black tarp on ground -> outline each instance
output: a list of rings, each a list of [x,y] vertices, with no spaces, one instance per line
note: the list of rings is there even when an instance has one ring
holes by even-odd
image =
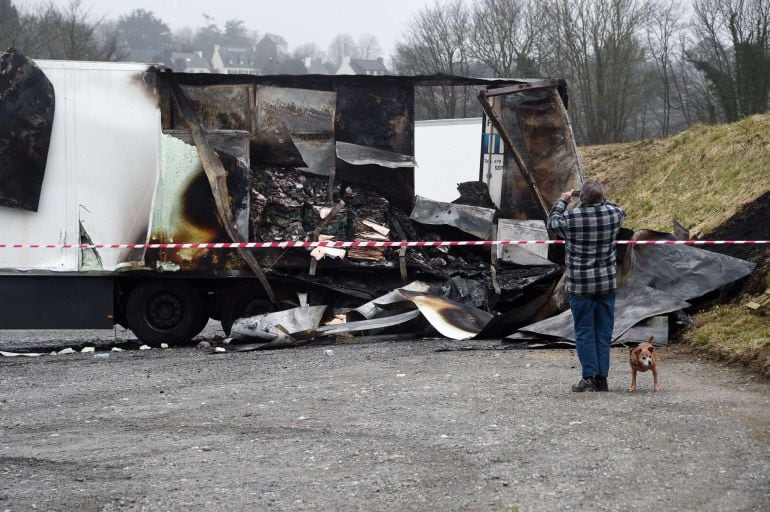
[[[755,265],[747,261],[684,245],[640,245],[633,248],[633,264],[628,285],[617,290],[615,321],[613,340],[646,318],[675,311],[689,306],[688,300],[694,299],[750,274]],[[525,337],[531,334],[574,341],[574,331],[572,313],[568,310],[558,315],[519,329]],[[522,339],[521,335],[513,335],[511,339]]]
[[[54,116],[55,99],[53,86],[41,70],[21,52],[13,49],[0,54],[0,205],[33,211],[37,211],[44,177]]]

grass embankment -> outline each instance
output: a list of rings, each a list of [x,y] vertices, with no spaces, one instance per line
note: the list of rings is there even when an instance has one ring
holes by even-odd
[[[627,227],[634,229],[646,228],[671,232],[674,219],[689,229],[693,239],[714,231],[770,190],[770,114],[751,117],[733,124],[709,126],[698,125],[682,133],[663,139],[580,148],[581,157],[587,178],[597,179],[605,185],[607,195],[622,206],[628,214]],[[693,326],[683,335],[684,341],[697,351],[723,361],[743,363],[770,377],[770,310],[763,315],[751,312],[743,305],[749,298],[738,297],[734,303],[721,305],[695,314]],[[768,249],[757,247],[750,258],[761,263],[756,272],[764,274],[764,286],[770,286],[770,267],[767,263]],[[754,231],[765,239],[770,238],[770,219],[747,219],[761,227]]]

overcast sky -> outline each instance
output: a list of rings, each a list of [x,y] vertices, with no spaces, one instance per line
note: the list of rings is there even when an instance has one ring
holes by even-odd
[[[290,50],[303,43],[314,42],[324,51],[336,34],[346,32],[356,37],[359,33],[371,33],[379,39],[387,60],[408,19],[424,5],[430,4],[433,0],[280,0],[273,1],[256,0],[82,0],[84,6],[89,7],[94,16],[115,19],[135,8],[141,8],[152,11],[173,29],[187,26],[195,28],[203,24],[203,13],[213,16],[221,28],[228,19],[242,19],[251,30],[256,30],[261,34],[268,32],[283,36],[288,42]],[[12,0],[15,5],[37,6],[49,0]],[[67,5],[68,0],[53,0],[57,4]]]

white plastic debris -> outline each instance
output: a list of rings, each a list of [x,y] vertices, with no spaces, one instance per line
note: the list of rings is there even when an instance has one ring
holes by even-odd
[[[223,347],[216,347],[214,350],[215,353],[225,353],[226,351],[227,350]]]
[[[324,352],[325,355],[328,356],[334,356],[334,350],[330,349],[326,349]]]
[[[152,348],[150,346],[146,345],[141,345],[139,348],[139,350],[151,350]]]
[[[71,354],[75,353],[75,350],[69,347],[56,352],[60,355]]]
[[[168,349],[169,347],[170,346],[166,343],[161,343],[160,348],[163,349]]]
[[[112,347],[111,352],[123,352],[123,349],[122,349],[118,347]]]
[[[95,347],[85,347],[81,349],[81,353],[94,353],[95,351]]]
[[[17,353],[4,351],[0,351],[0,356],[7,357],[38,357],[44,355],[43,353]]]

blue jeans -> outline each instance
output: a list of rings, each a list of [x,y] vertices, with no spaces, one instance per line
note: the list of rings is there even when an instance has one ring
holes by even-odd
[[[607,377],[610,364],[610,349],[614,324],[615,290],[604,295],[588,296],[569,295],[569,302],[573,317],[576,342],[576,351],[582,367],[582,378],[598,376]]]

